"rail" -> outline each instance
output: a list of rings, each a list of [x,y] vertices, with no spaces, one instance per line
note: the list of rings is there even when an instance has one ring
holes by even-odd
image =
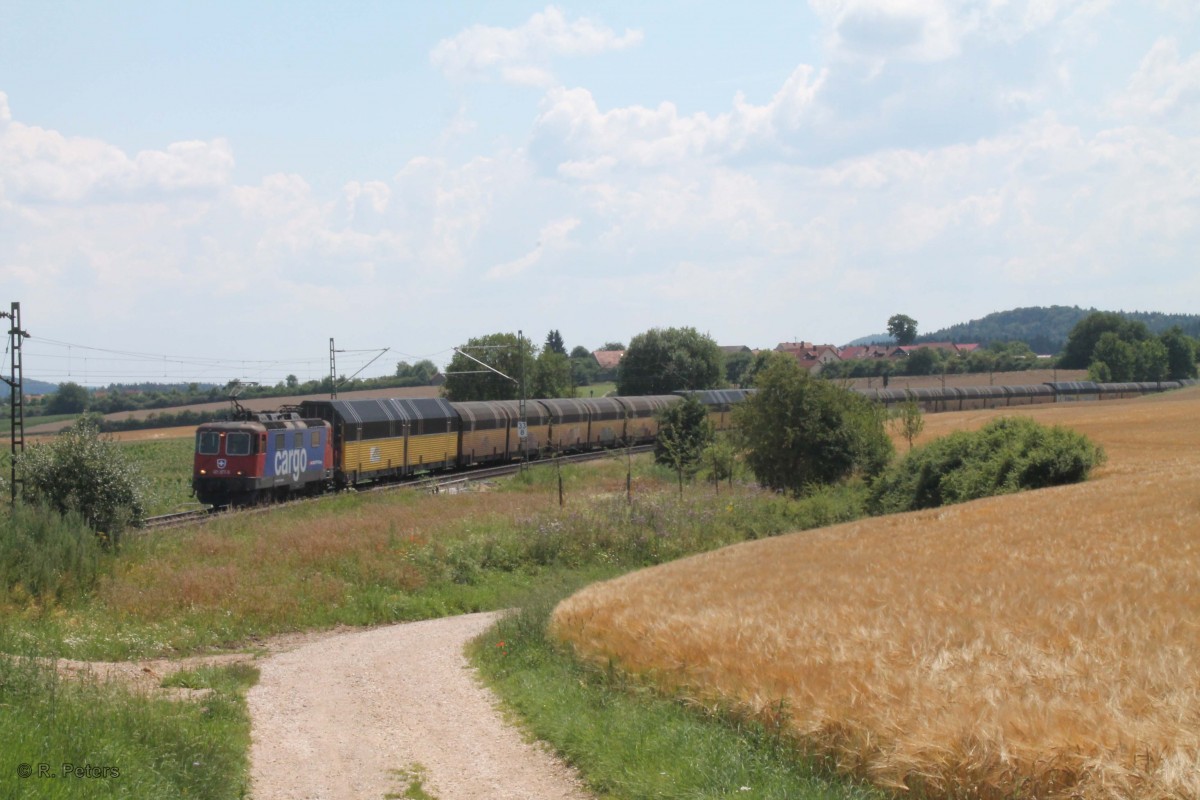
[[[409,478],[397,482],[377,484],[351,491],[369,492],[403,490],[421,490],[438,493],[471,483],[517,474],[523,466],[519,461],[507,464],[475,468],[446,474],[435,473]],[[146,518],[140,530],[129,533],[136,534],[194,525],[214,516],[230,512],[226,510],[207,508],[190,510]],[[654,445],[642,445],[634,447],[598,450],[567,454],[524,463],[524,468],[537,468],[567,463],[580,463],[628,453],[636,455],[652,451]],[[335,493],[308,498],[299,498],[285,502],[232,509],[235,513],[248,514],[267,513],[304,502],[319,502],[339,495]]]

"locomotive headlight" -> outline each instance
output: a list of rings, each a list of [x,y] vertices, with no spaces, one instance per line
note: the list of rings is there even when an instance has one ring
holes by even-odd
[[[200,469],[199,472],[199,474],[204,475],[206,474],[206,470],[202,469]]]

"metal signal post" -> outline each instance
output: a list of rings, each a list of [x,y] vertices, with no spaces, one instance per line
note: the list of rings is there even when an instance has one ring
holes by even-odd
[[[11,443],[11,503],[15,505],[17,494],[18,482],[16,465],[18,452],[24,450],[24,429],[23,424],[24,408],[23,375],[21,349],[22,339],[29,338],[29,334],[21,328],[20,317],[20,302],[11,302],[11,313],[0,312],[0,318],[9,318],[12,322],[9,332],[9,347],[11,355],[11,372],[9,377],[0,377],[10,387]]]

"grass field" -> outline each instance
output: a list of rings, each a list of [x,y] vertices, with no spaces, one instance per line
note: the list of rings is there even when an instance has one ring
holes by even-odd
[[[554,631],[582,655],[709,707],[730,708],[784,725],[799,745],[880,786],[939,797],[1200,797],[1200,467],[1200,390],[1187,390],[1140,400],[1038,407],[1020,411],[1047,423],[1069,425],[1105,446],[1109,463],[1088,483],[849,524],[730,547],[591,586],[566,601],[556,610]],[[1003,411],[928,416],[923,439],[980,425]]]
[[[147,515],[153,516],[196,507],[197,503],[191,493],[191,478],[193,459],[193,439],[190,434],[187,438],[145,438],[122,442],[121,446],[133,463],[137,464],[146,481],[147,497]]]

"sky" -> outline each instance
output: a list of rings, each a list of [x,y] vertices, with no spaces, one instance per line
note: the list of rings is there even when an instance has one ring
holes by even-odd
[[[1192,0],[824,0],[740,4],[676,0],[551,5],[517,2],[71,2],[0,0],[0,311],[21,302],[24,377],[84,383],[313,379],[329,373],[329,339],[336,341],[339,374],[381,375],[425,357],[442,366],[471,337],[519,329],[540,345],[550,329],[589,351],[655,327],[692,326],[723,344],[766,348],[795,339],[836,344],[885,330],[887,317],[904,312],[929,331],[1014,307],[1052,305],[1195,313],[1200,307],[1200,5]]]

